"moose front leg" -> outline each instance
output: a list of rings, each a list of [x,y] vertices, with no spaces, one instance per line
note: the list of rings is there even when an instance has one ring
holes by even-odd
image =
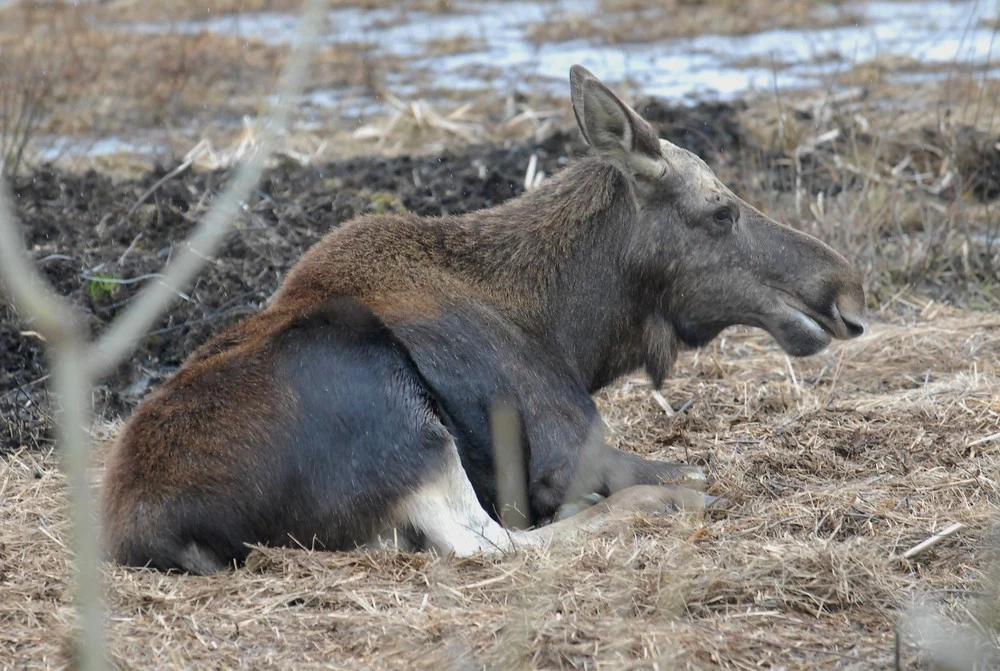
[[[543,452],[533,448],[528,492],[534,519],[538,523],[566,518],[615,493],[636,485],[666,485],[688,489],[694,494],[705,490],[708,485],[707,473],[701,467],[649,459],[611,447],[604,440],[604,423],[597,416],[592,421],[587,438],[574,441],[576,449],[549,449]],[[706,506],[717,500],[707,495],[701,495]]]
[[[570,517],[616,493],[637,485],[658,485],[690,490],[690,500],[698,499],[698,492],[704,492],[708,485],[707,473],[703,468],[686,464],[647,459],[635,454],[623,452],[609,446],[603,446],[597,464],[589,466],[584,462],[579,463],[573,477],[570,481],[562,501],[552,518],[554,522]],[[705,494],[701,494],[702,505],[707,506],[718,502],[718,498]]]
[[[703,467],[674,462],[670,462],[648,459],[635,454],[608,447],[604,456],[604,472],[611,492],[630,486],[639,484],[648,485],[677,485],[702,491],[708,488],[708,475]]]

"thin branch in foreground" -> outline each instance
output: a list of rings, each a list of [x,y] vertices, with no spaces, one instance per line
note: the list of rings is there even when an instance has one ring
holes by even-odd
[[[188,241],[165,268],[163,281],[147,285],[96,343],[89,365],[91,374],[96,377],[106,374],[130,352],[133,343],[149,329],[180,292],[189,285],[203,264],[203,258],[212,256],[223,241],[231,222],[259,179],[274,150],[278,135],[287,127],[292,111],[292,102],[302,89],[322,21],[322,11],[327,3],[323,0],[308,0],[307,8],[300,21],[297,40],[278,86],[277,101],[269,123],[265,123],[257,150],[238,168],[231,182],[202,221],[189,236]]]
[[[18,228],[7,186],[0,181],[0,277],[8,293],[47,345],[54,385],[62,410],[58,428],[63,468],[69,480],[69,501],[72,530],[71,547],[76,564],[75,593],[78,632],[73,666],[82,671],[98,671],[109,667],[105,651],[98,528],[88,479],[88,430],[90,419],[89,393],[94,379],[112,368],[132,351],[136,342],[168,306],[178,292],[189,283],[220,244],[242,201],[250,195],[291,115],[291,101],[301,89],[318,34],[325,0],[307,0],[295,43],[280,82],[277,102],[269,123],[265,124],[257,152],[238,168],[233,179],[178,254],[166,266],[163,282],[149,283],[99,341],[89,346],[70,302],[56,294],[33,265]]]
[[[508,529],[526,529],[529,525],[529,501],[527,491],[527,475],[525,467],[526,461],[522,446],[522,433],[519,412],[514,404],[497,401],[491,405],[489,417],[494,448],[494,463],[496,478],[497,496],[502,524]]]

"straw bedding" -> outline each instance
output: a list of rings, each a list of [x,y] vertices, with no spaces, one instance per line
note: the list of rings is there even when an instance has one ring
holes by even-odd
[[[993,540],[1000,459],[1000,318],[928,305],[909,314],[882,314],[865,338],[836,346],[811,359],[790,360],[761,332],[734,328],[705,351],[685,354],[663,389],[664,408],[641,377],[622,381],[599,397],[614,443],[627,450],[708,465],[729,508],[715,512],[624,516],[602,533],[564,539],[542,550],[525,550],[499,561],[378,552],[347,554],[259,548],[241,571],[205,579],[106,567],[109,648],[122,668],[330,668],[361,669],[584,668],[588,669],[755,668],[806,669],[931,668],[931,656],[906,626],[907,608],[942,614],[962,629],[946,637],[969,636],[961,647],[996,663],[997,598]],[[0,667],[63,668],[71,655],[72,611],[63,482],[54,455],[26,449],[0,461]],[[955,522],[966,526],[909,560],[900,555]],[[93,479],[100,481],[102,450],[97,450]],[[115,426],[94,429],[106,439]]]

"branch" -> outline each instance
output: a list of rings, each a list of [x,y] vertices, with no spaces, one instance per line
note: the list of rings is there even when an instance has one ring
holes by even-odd
[[[90,424],[89,395],[92,381],[122,360],[134,348],[135,343],[169,305],[177,292],[190,283],[205,261],[221,243],[231,220],[256,184],[275,146],[278,134],[286,128],[291,114],[291,101],[301,89],[320,26],[325,0],[307,0],[297,37],[279,85],[277,103],[263,131],[257,153],[238,168],[233,179],[180,252],[167,266],[163,281],[147,285],[98,342],[88,346],[70,303],[56,294],[29,260],[6,185],[0,179],[0,277],[13,301],[33,323],[49,349],[53,381],[63,411],[59,420],[58,433],[64,470],[68,476],[72,534],[71,545],[76,564],[75,591],[78,633],[74,665],[82,671],[99,671],[108,667],[104,649],[99,538],[87,471],[89,444],[86,432]]]

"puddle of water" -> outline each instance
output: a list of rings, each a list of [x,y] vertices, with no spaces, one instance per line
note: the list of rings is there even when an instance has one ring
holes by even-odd
[[[974,244],[978,244],[987,248],[987,250],[994,248],[1000,254],[1000,235],[990,235],[982,233],[970,235],[969,240]]]
[[[56,136],[40,136],[34,140],[39,148],[35,156],[39,160],[45,162],[52,162],[67,158],[95,158],[111,156],[117,154],[142,155],[154,155],[162,150],[164,146],[148,141],[133,141],[115,136],[110,136],[99,138],[85,139]]]
[[[980,23],[997,17],[997,3],[986,0],[924,0],[913,2],[876,1],[845,7],[865,19],[864,24],[825,29],[775,30],[744,36],[707,35],[642,44],[596,45],[584,40],[536,45],[526,40],[525,27],[566,10],[582,13],[596,10],[596,0],[565,1],[554,4],[522,1],[472,0],[458,4],[459,13],[435,14],[391,8],[374,9],[342,8],[328,12],[326,44],[371,42],[377,45],[375,52],[406,59],[407,63],[433,74],[435,89],[458,90],[517,86],[526,76],[551,81],[554,93],[562,90],[570,65],[580,62],[610,81],[629,79],[646,93],[682,102],[706,98],[731,98],[752,90],[820,85],[833,71],[849,69],[850,64],[889,55],[908,57],[935,67],[952,62],[981,65],[991,60],[995,34]],[[135,24],[118,27],[141,32],[211,32],[260,39],[270,43],[286,43],[294,37],[297,19],[294,14],[266,12],[160,24]],[[310,93],[302,102],[319,107],[336,107],[347,103],[351,113],[371,113],[383,108],[376,100],[361,100],[353,91],[329,90]],[[431,36],[436,39],[468,38],[475,48],[470,52],[427,57],[423,43]],[[433,98],[428,91],[406,91],[406,76],[389,76],[389,88],[398,95],[415,94]],[[787,65],[775,71],[765,66],[743,67],[738,63],[771,61]],[[943,75],[931,72],[904,75],[911,82]],[[840,55],[832,63],[828,54]]]

